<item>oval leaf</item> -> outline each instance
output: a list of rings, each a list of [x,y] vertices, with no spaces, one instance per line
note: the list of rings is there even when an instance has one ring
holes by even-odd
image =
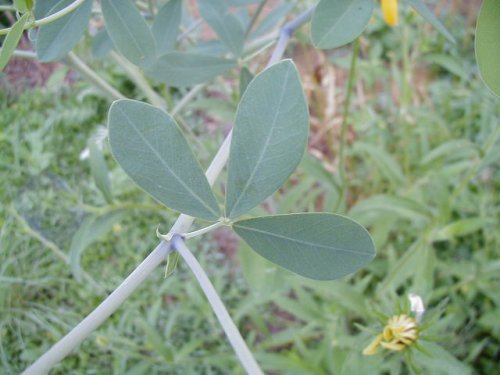
[[[102,0],[101,3],[102,10],[107,30],[115,46],[128,60],[137,65],[147,65],[156,60],[156,43],[152,33],[147,24],[131,0]]]
[[[361,34],[368,24],[374,8],[374,0],[321,0],[317,6],[312,17],[311,32],[312,41],[315,46],[322,49],[336,48],[351,42]]]
[[[159,58],[158,61],[147,71],[151,76],[158,81],[174,87],[179,87],[190,86],[205,82],[231,69],[236,65],[237,61],[208,55],[192,53],[174,52],[168,52]]]
[[[0,72],[4,69],[10,59],[11,55],[15,50],[21,38],[23,33],[24,27],[30,15],[26,13],[13,25],[11,29],[8,33],[3,42],[2,48],[0,50]]]
[[[203,18],[217,34],[220,39],[235,56],[240,56],[243,47],[245,36],[245,30],[239,19],[234,15],[228,12],[228,8],[224,1],[220,0],[213,0],[209,1],[203,0],[197,2],[200,14]]]
[[[77,8],[63,17],[49,24],[41,26],[38,33],[36,41],[36,51],[38,59],[42,62],[49,62],[62,59],[66,54],[72,50],[79,41],[87,28],[91,13],[92,7],[92,0],[86,0]],[[59,11],[75,1],[73,0],[62,0],[55,3],[42,17],[45,17]]]
[[[296,68],[291,60],[285,60],[267,69],[255,77],[248,86],[243,95],[238,107],[231,145],[229,162],[226,201],[226,216],[232,219],[240,216],[256,206],[280,187],[295,169],[302,157],[307,143],[309,123],[308,107]]]
[[[207,180],[201,168],[188,144],[173,118],[165,112],[155,107],[141,102],[130,100],[120,100],[113,103],[110,109],[108,122],[110,144],[114,157],[127,174],[144,190],[165,205],[183,213],[208,220],[216,220],[220,218],[218,205]]]
[[[482,79],[491,91],[498,96],[500,96],[500,0],[484,0],[483,4],[481,8],[477,23],[475,42],[476,57]]]
[[[369,263],[375,257],[375,250],[373,242],[368,232],[360,225],[347,217],[326,213],[304,213],[300,214],[281,215],[262,217],[235,222],[232,227],[240,237],[254,250],[265,258],[285,268],[305,277],[320,280],[333,280],[354,272]]]
[[[156,16],[152,27],[152,31],[155,38],[158,49],[158,53],[162,54],[174,49],[176,44],[178,31],[181,23],[182,13],[182,0],[171,0],[161,8]]]

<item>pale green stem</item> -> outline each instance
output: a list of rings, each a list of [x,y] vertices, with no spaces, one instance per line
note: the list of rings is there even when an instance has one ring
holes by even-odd
[[[126,60],[115,52],[111,50],[110,57],[126,72],[128,76],[137,86],[144,94],[149,102],[155,106],[160,107],[158,108],[166,109],[166,103],[150,85],[137,67]]]
[[[71,66],[77,71],[84,77],[105,93],[109,95],[109,99],[112,100],[124,99],[127,98],[98,75],[82,60],[73,52],[69,52],[66,57],[67,63]]]
[[[79,7],[86,0],[75,0],[75,1],[59,11],[44,18],[28,23],[24,26],[24,30],[35,27],[43,26],[63,17]],[[11,29],[11,27],[8,28],[0,29],[0,35],[6,35]]]
[[[198,230],[186,233],[180,234],[183,238],[188,239],[194,238],[207,233],[215,229],[228,224],[222,221],[218,221],[218,222]],[[157,228],[157,236],[161,239],[165,240],[166,241],[171,241],[174,235],[175,234],[169,233],[164,235],[159,233],[159,231]]]
[[[114,312],[118,309],[121,304],[130,296],[169,254],[172,250],[168,242],[162,241],[130,275],[116,288],[114,292],[74,328],[22,373],[26,375],[33,375],[46,373],[66,356],[84,340]],[[206,172],[207,179],[212,186],[226,163],[229,156],[230,145],[232,136],[230,131]],[[313,12],[309,10],[298,16],[296,20],[289,23],[286,32],[287,37],[281,38],[280,51],[284,53],[284,41],[289,39],[292,31],[308,21]],[[181,213],[169,233],[183,233],[188,231],[194,218]],[[274,52],[268,64],[278,61],[281,55]],[[258,371],[252,374],[260,374]]]
[[[17,10],[16,7],[8,5],[0,5],[0,11],[15,11]]]
[[[199,84],[195,86],[178,102],[170,112],[171,116],[175,117],[201,90],[206,86],[206,83],[202,83],[204,84]]]
[[[35,59],[38,57],[34,51],[19,50],[15,50],[12,55],[12,56],[20,58]]]
[[[253,356],[228,312],[213,285],[200,264],[185,244],[181,236],[175,235],[172,239],[172,244],[182,257],[193,273],[206,296],[229,341],[246,372],[251,375],[263,375],[263,372]]]
[[[339,161],[338,168],[341,185],[336,205],[334,211],[337,212],[342,204],[345,200],[345,193],[347,184],[345,168],[345,151],[346,135],[348,127],[348,122],[350,111],[352,94],[354,87],[355,74],[357,61],[359,50],[359,37],[354,41],[350,69],[348,80],[347,91],[344,106],[343,118],[341,126],[341,130],[339,142],[339,148],[338,159]]]

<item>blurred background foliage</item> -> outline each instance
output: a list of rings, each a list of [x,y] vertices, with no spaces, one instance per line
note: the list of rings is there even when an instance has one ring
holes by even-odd
[[[459,42],[452,45],[415,13],[403,5],[399,27],[384,25],[379,10],[360,41],[360,51],[346,147],[347,200],[338,205],[339,185],[336,175],[343,104],[351,54],[350,46],[323,53],[310,46],[308,32],[303,28],[287,52],[299,66],[310,107],[312,129],[308,153],[289,183],[254,211],[272,213],[339,210],[367,226],[377,245],[378,255],[370,267],[336,282],[313,282],[288,273],[263,260],[223,229],[196,242],[196,253],[266,372],[276,374],[410,374],[401,354],[384,352],[370,358],[361,354],[377,332],[377,311],[392,316],[410,292],[419,293],[428,309],[441,307],[441,313],[428,332],[436,341],[420,343],[430,354],[415,352],[414,364],[426,374],[493,374],[500,358],[499,279],[500,274],[498,216],[500,105],[479,80],[473,49],[474,24],[480,2],[436,1],[433,8]],[[81,157],[88,144],[102,138],[99,129],[105,123],[109,101],[63,64],[39,64],[30,60],[12,59],[0,81],[0,373],[17,374],[78,322],[137,265],[156,244],[155,227],[168,228],[177,215],[161,207],[133,185],[113,161],[105,143],[102,151],[109,173],[113,194],[112,202],[95,183],[88,158]],[[160,268],[94,335],[52,372],[56,374],[240,374],[241,370],[204,297],[188,270],[181,263],[174,275],[166,278]],[[229,129],[238,100],[238,71],[204,88],[177,118],[205,167]],[[94,66],[131,98],[144,99],[123,71],[110,60],[98,60]],[[248,64],[253,74],[263,68],[266,55]],[[184,95],[183,90],[170,90],[173,102]],[[83,43],[77,52],[90,55],[91,45]]]

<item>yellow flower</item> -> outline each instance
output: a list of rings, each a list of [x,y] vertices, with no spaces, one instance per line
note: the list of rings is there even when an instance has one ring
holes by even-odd
[[[384,21],[391,26],[394,26],[398,24],[398,0],[381,0],[381,5]]]
[[[389,319],[387,325],[383,328],[383,333],[378,335],[363,351],[363,355],[372,355],[376,354],[380,346],[389,350],[396,351],[401,351],[417,340],[418,336],[418,326],[415,319],[405,314],[393,316]]]

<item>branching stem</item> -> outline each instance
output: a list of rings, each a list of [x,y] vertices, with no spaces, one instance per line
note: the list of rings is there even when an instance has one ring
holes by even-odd
[[[181,236],[175,234],[172,239],[172,245],[180,254],[193,273],[205,294],[227,337],[239,359],[247,374],[256,375],[262,375],[263,373],[241,335],[238,329],[229,314],[217,292],[200,264],[185,244]]]
[[[65,336],[22,373],[26,375],[44,374],[71,352],[75,348],[112,314],[116,311],[121,304],[129,297],[168,255],[172,250],[168,242],[162,241],[130,275],[93,311]],[[276,47],[280,52],[274,52],[268,64],[271,65],[280,60],[285,50],[286,45],[293,31],[308,21],[314,8],[311,8],[299,15],[296,19],[286,24],[281,34],[279,43]],[[207,179],[212,186],[228,160],[232,134],[230,131],[206,172]],[[187,215],[181,214],[171,229],[169,233],[184,233],[188,231],[194,219]],[[261,370],[255,362],[255,370],[249,374],[262,374]],[[244,359],[249,366],[252,359]],[[239,351],[238,356],[243,353]]]
[[[85,0],[75,0],[75,1],[59,11],[46,17],[26,24],[24,27],[25,30],[30,28],[42,26],[50,23],[56,20],[61,18],[70,13],[82,5]],[[8,28],[0,29],[0,35],[6,35],[11,29],[11,27]]]

